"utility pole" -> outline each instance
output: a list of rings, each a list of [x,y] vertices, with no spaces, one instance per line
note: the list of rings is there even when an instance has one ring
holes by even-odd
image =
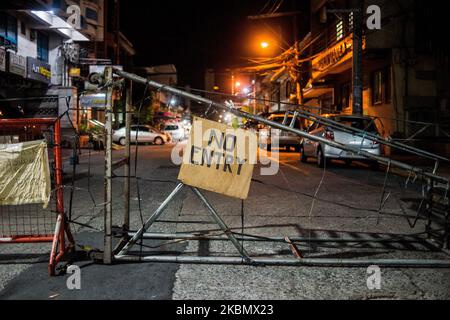
[[[128,80],[127,82],[128,84],[126,91],[126,103],[125,126],[125,139],[126,143],[125,152],[125,159],[126,159],[124,167],[124,199],[125,201],[123,226],[124,230],[129,230],[130,226],[130,185],[131,163],[131,150],[130,146],[131,130],[133,103],[132,98],[133,82]]]
[[[294,72],[295,76],[296,96],[297,101],[296,101],[298,105],[302,105],[304,101],[303,96],[303,89],[301,85],[302,81],[302,69],[301,71],[299,60],[300,60],[299,49],[299,45],[298,32],[299,34],[298,25],[298,16],[297,14],[293,16],[292,26],[293,26],[294,45],[295,59],[295,63]],[[295,6],[295,0],[292,0],[292,7],[294,10]]]
[[[327,12],[332,13],[336,13],[353,14],[353,28],[352,51],[352,87],[353,91],[352,98],[352,113],[355,115],[363,115],[363,86],[362,63],[363,53],[362,55],[363,47],[363,11],[364,3],[360,0],[353,0],[352,3],[353,7],[349,9],[328,9]]]
[[[114,18],[114,35],[116,47],[115,48],[115,54],[114,58],[116,66],[122,63],[123,63],[120,59],[120,3],[118,0],[114,0],[113,10]]]
[[[362,67],[362,50],[363,42],[362,44],[363,12],[363,5],[362,1],[357,0],[353,2],[357,5],[357,6],[353,12],[353,42],[352,46],[353,54],[353,64],[352,71],[353,93],[352,110],[353,114],[358,115],[363,115],[363,90]]]
[[[113,72],[112,67],[105,67],[105,83],[109,84],[107,91],[105,116],[106,120],[105,127],[106,131],[105,144],[105,167],[104,190],[104,195],[105,199],[104,206],[104,251],[103,260],[104,264],[111,264],[112,262],[113,241],[112,228],[112,132],[113,110],[113,87],[111,83],[113,79]]]

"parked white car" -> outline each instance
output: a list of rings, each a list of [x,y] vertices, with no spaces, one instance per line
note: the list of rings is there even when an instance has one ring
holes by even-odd
[[[381,156],[381,148],[379,143],[366,137],[363,139],[361,136],[345,132],[318,123],[314,123],[306,130],[312,135],[329,139],[353,148],[357,148],[377,156]],[[367,160],[367,158],[357,154],[332,147],[324,143],[315,142],[302,137],[300,144],[301,161],[306,162],[309,157],[316,158],[318,167],[323,167],[326,160],[337,159],[343,159],[348,165],[353,160]],[[331,120],[338,122],[347,126],[367,131],[373,134],[380,135],[371,117],[348,115],[323,115]],[[374,165],[377,163],[372,161]]]
[[[185,137],[185,131],[183,127],[179,124],[175,124],[166,124],[164,127],[163,132],[170,135],[171,136],[173,141],[180,141],[184,139]]]
[[[158,145],[162,145],[166,143],[170,140],[170,137],[166,134],[146,125],[142,125],[138,126],[132,124],[130,134],[130,143],[152,143]],[[125,145],[126,142],[125,137],[125,126],[113,132],[113,141],[118,143],[121,145]]]

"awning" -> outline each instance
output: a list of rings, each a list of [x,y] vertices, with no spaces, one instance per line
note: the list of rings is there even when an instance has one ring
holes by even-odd
[[[51,11],[38,11],[32,10],[30,11],[24,11],[24,12],[40,22],[43,26],[42,29],[49,30],[54,30],[62,36],[73,41],[89,41],[88,38],[78,31],[71,25],[56,15]],[[39,27],[34,28],[39,30]]]

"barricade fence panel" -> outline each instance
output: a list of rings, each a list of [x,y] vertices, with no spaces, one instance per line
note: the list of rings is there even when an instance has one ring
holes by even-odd
[[[64,257],[69,248],[74,246],[73,239],[65,217],[62,178],[61,137],[60,118],[22,118],[20,119],[0,119],[0,145],[4,148],[12,148],[22,149],[24,143],[44,141],[46,145],[47,155],[43,154],[40,165],[32,164],[32,170],[43,170],[45,174],[45,180],[46,192],[43,192],[43,202],[34,197],[30,199],[20,199],[16,202],[4,201],[0,202],[0,244],[17,243],[27,243],[52,242],[51,252],[49,264],[49,273],[54,276],[56,266]],[[42,179],[43,173],[31,172],[32,177],[28,183],[32,183],[35,178]],[[20,186],[29,192],[31,186]],[[9,183],[17,182],[17,179],[11,179]],[[36,150],[31,150],[33,156]],[[50,188],[47,187],[50,179]],[[21,179],[26,179],[26,175]],[[50,177],[48,180],[48,172]],[[11,193],[10,195],[17,197]]]
[[[48,207],[44,209],[42,204],[6,205],[0,205],[0,237],[3,242],[23,242],[46,241],[52,241],[57,216],[56,207],[55,192],[52,192],[50,202]],[[14,125],[7,122],[1,125],[0,130],[0,144],[8,145],[39,140],[46,140],[48,153],[50,163],[54,163],[54,154],[53,150],[54,144],[54,126],[45,124]],[[52,190],[55,190],[55,166],[50,164],[52,183]]]

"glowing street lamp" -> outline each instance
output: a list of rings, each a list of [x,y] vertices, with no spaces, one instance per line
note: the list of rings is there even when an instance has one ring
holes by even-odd
[[[260,44],[261,48],[265,49],[269,47],[269,43],[265,41],[262,41]]]

